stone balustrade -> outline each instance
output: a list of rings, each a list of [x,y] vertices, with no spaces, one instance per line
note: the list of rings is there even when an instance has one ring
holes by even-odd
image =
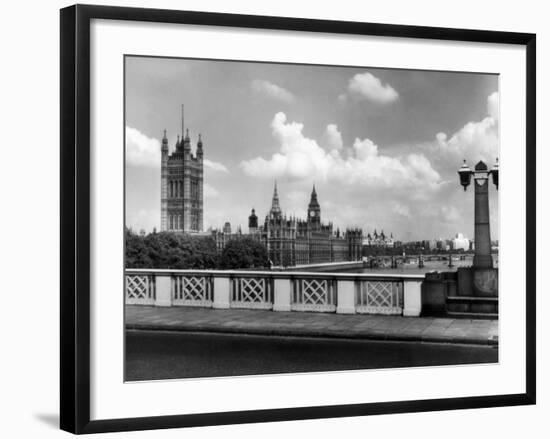
[[[268,309],[275,311],[291,311],[334,312],[342,314],[389,314],[409,316],[419,316],[422,310],[421,286],[425,275],[343,273],[303,272],[191,270],[139,269],[126,269],[126,304],[165,306],[196,306],[223,309],[233,308]]]

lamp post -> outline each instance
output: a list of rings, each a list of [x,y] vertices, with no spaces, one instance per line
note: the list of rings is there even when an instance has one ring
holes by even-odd
[[[498,163],[498,157],[495,165],[490,171],[487,166],[483,161],[479,161],[472,172],[465,160],[462,166],[458,172],[461,184],[465,191],[470,184],[473,175],[474,183],[475,213],[475,253],[473,263],[474,268],[493,268],[493,262],[491,252],[490,223],[489,218],[489,206],[488,197],[489,177],[490,175],[498,191],[499,174]]]

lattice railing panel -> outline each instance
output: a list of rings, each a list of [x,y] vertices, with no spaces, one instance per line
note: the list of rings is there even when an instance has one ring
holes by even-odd
[[[270,309],[272,308],[272,292],[271,281],[266,278],[243,277],[232,279],[231,307],[236,308],[247,308]]]
[[[240,279],[241,299],[248,302],[264,302],[266,293],[266,284],[265,279],[243,278]]]
[[[212,295],[211,278],[204,276],[174,276],[172,279],[172,293],[173,303],[176,305],[199,306],[212,306]]]
[[[328,295],[327,280],[323,280],[319,281],[314,279],[312,280],[307,280],[302,280],[303,294],[303,304],[325,305],[329,303]]]
[[[360,313],[381,314],[401,314],[403,309],[403,283],[392,281],[361,281],[357,302],[356,311]]]
[[[150,304],[154,304],[155,300],[155,278],[151,275],[126,275],[126,304],[140,304],[145,305]]]
[[[325,279],[298,279],[294,281],[293,301],[291,308],[298,311],[320,311],[331,312],[336,310],[336,293],[333,280]]]

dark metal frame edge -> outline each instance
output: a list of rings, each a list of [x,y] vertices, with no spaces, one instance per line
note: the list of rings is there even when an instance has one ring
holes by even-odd
[[[60,11],[60,236],[60,428],[77,434],[137,430],[294,420],[463,409],[535,404],[536,400],[536,80],[536,35],[528,33],[522,33],[352,22],[294,18],[103,6],[73,5]],[[90,19],[108,19],[316,32],[480,42],[524,45],[526,49],[526,132],[527,157],[526,268],[527,279],[526,290],[526,392],[518,394],[309,407],[116,419],[90,421],[90,156],[90,92]]]

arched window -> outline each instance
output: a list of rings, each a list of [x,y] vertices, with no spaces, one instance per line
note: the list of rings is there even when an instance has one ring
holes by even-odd
[[[169,230],[172,230],[173,226],[173,216],[171,215],[169,215]]]
[[[172,198],[174,196],[173,191],[173,183],[174,182],[170,181],[170,198]]]
[[[180,193],[180,197],[184,197],[183,185],[183,181],[179,181]]]
[[[181,228],[181,215],[178,215],[177,218],[177,229],[180,230]]]

